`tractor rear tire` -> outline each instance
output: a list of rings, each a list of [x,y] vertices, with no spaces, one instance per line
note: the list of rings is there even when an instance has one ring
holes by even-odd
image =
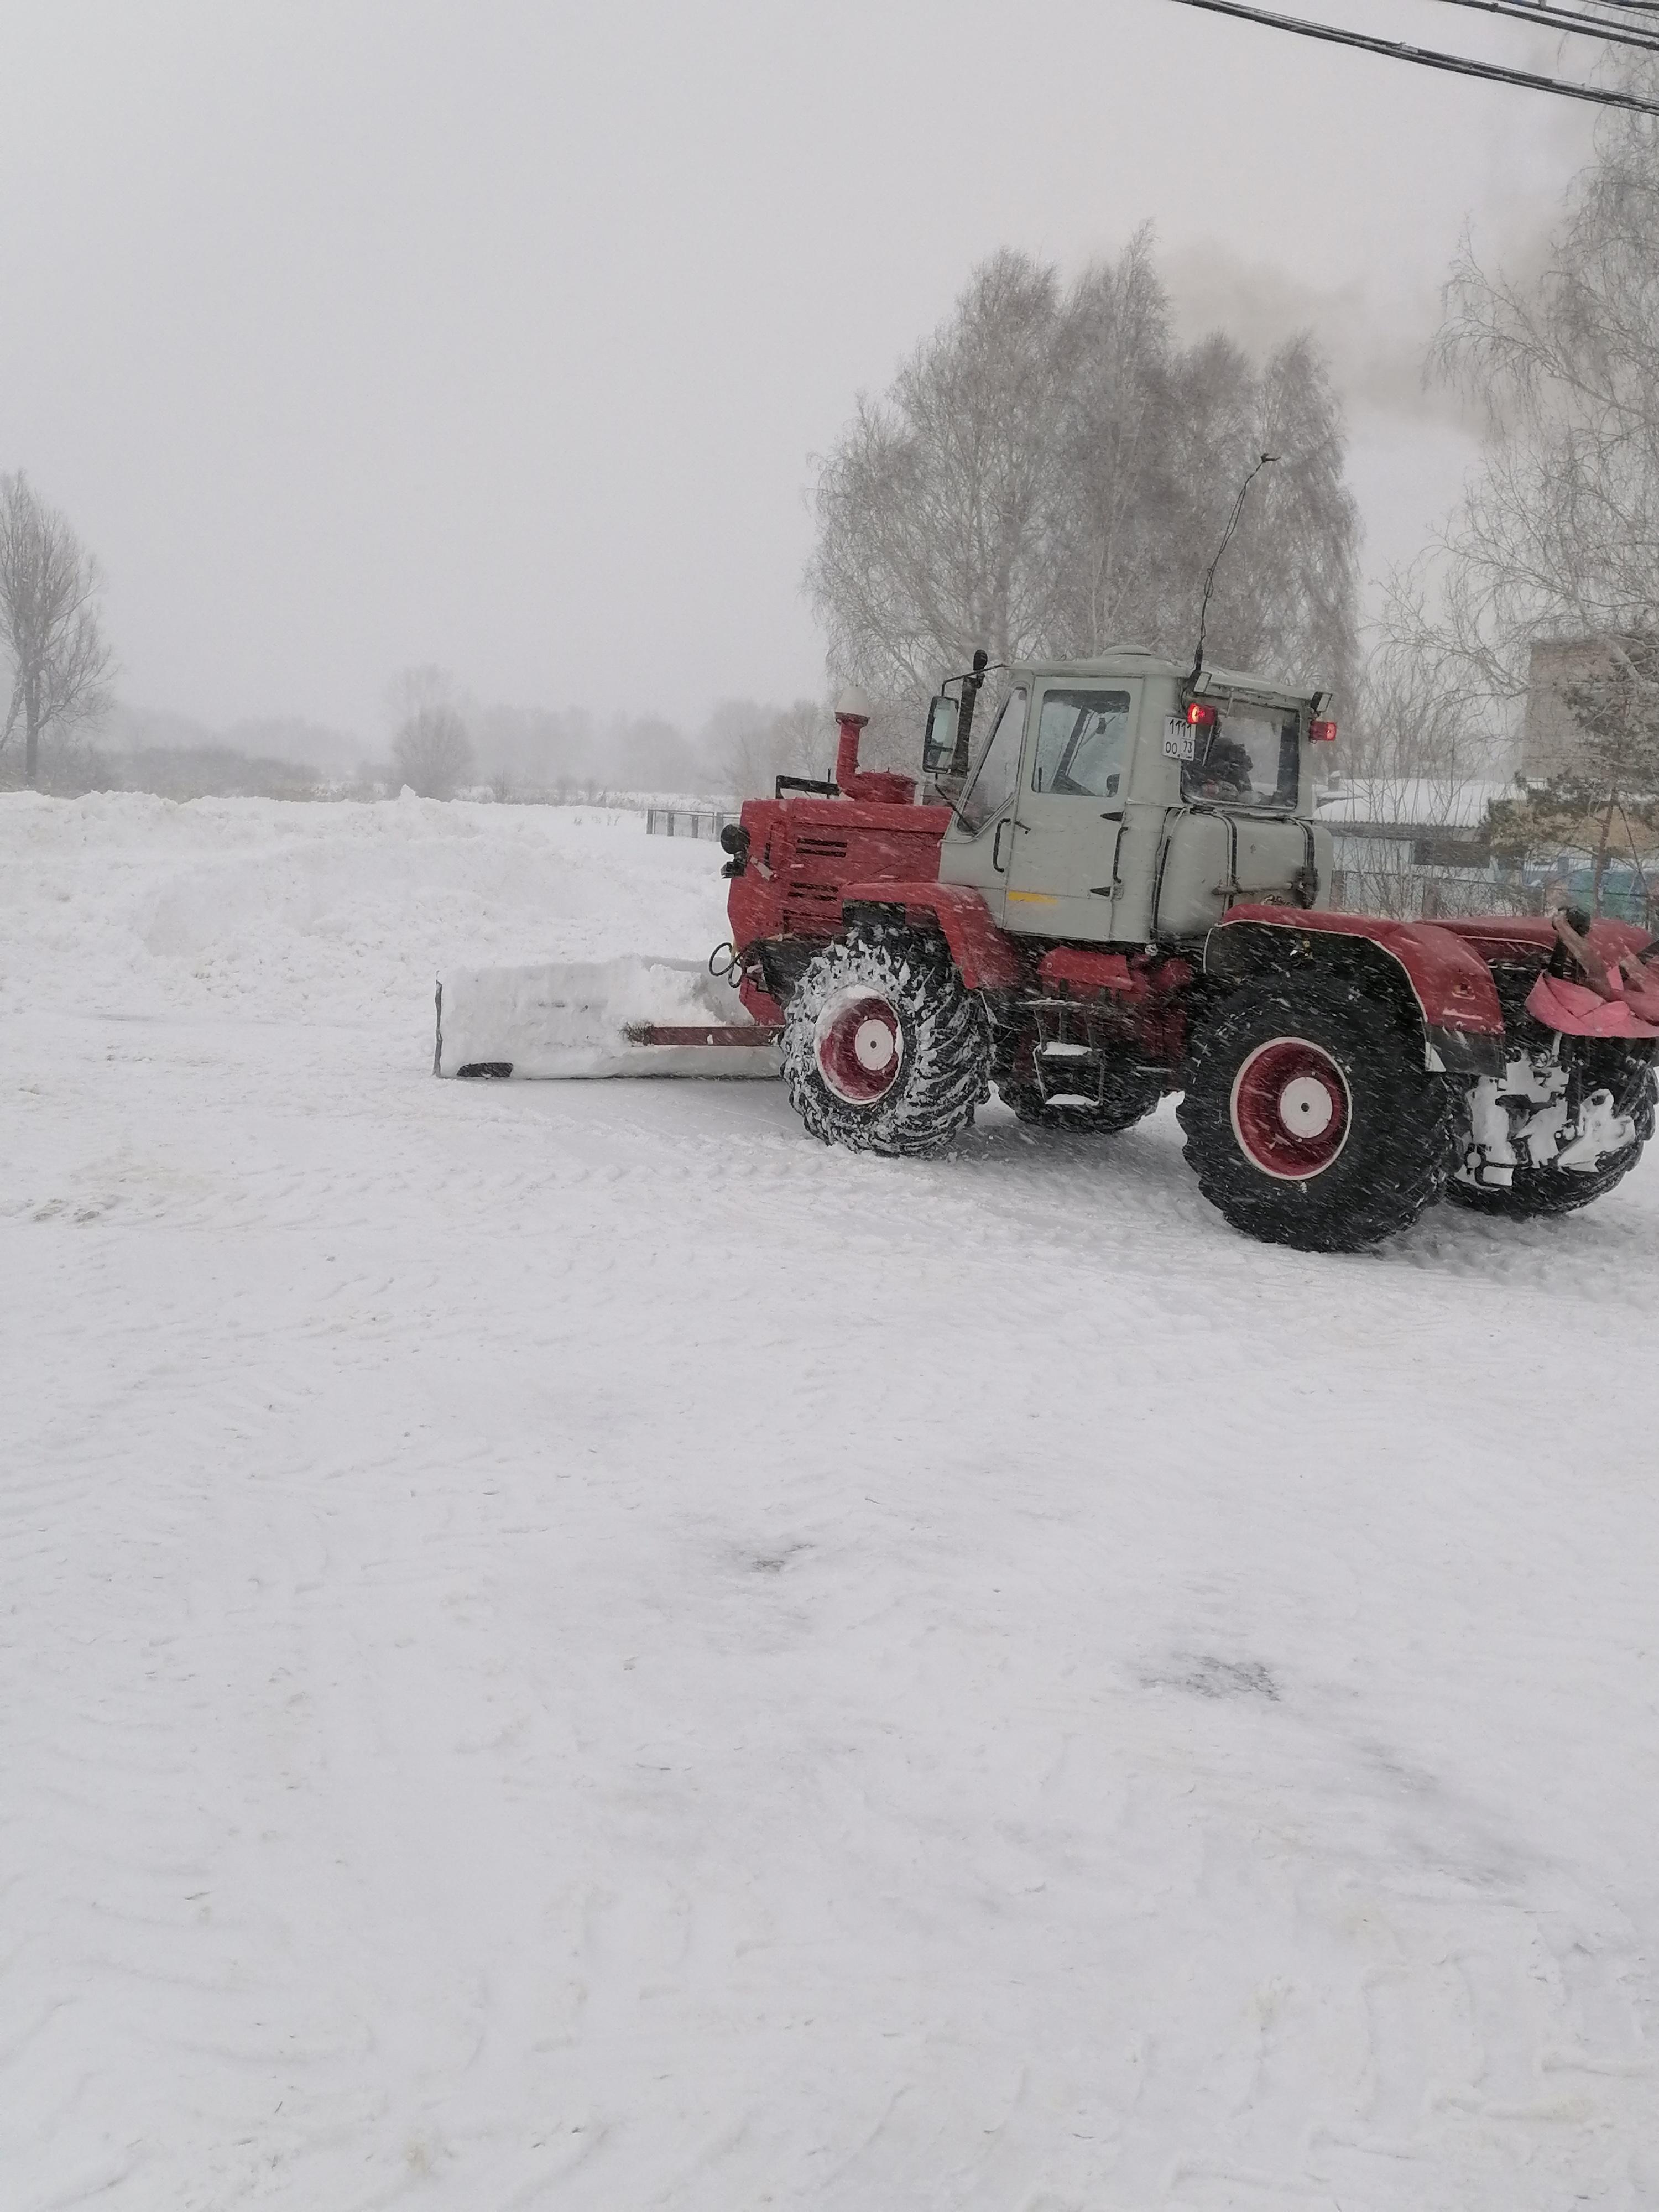
[[[1328,977],[1263,978],[1228,998],[1206,1024],[1194,1042],[1187,1091],[1176,1111],[1202,1193],[1237,1230],[1261,1240],[1315,1252],[1358,1252],[1404,1230],[1440,1194],[1455,1158],[1455,1094],[1449,1082],[1424,1070],[1422,1039],[1390,1006]]]
[[[807,965],[788,1001],[781,1047],[788,1097],[808,1131],[823,1142],[891,1157],[935,1156],[972,1122],[975,1108],[990,1097],[990,1028],[980,1003],[964,987],[943,940],[893,924],[878,923],[860,927],[829,945]]]

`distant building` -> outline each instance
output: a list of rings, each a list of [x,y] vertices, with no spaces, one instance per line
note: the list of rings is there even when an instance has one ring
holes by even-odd
[[[1332,832],[1334,874],[1330,903],[1339,909],[1419,920],[1497,912],[1540,914],[1565,903],[1591,904],[1594,884],[1594,859],[1588,848],[1543,848],[1521,860],[1494,857],[1491,846],[1490,811],[1492,802],[1517,798],[1516,786],[1486,781],[1336,776],[1316,805],[1315,817]],[[1606,868],[1601,886],[1601,913],[1652,928],[1659,918],[1650,890],[1659,890],[1659,868],[1650,853],[1646,860],[1620,855]]]
[[[1529,781],[1542,782],[1574,767],[1583,738],[1567,703],[1566,694],[1573,686],[1605,672],[1610,665],[1609,651],[1602,638],[1582,637],[1535,641],[1531,649],[1522,738],[1521,772]]]
[[[1336,777],[1317,805],[1315,818],[1332,830],[1334,848],[1333,904],[1340,908],[1411,918],[1508,908],[1516,896],[1490,853],[1489,807],[1494,799],[1514,796],[1514,786],[1480,780]]]

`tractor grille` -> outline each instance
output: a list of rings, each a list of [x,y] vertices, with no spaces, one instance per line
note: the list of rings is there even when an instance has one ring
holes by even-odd
[[[795,840],[795,851],[799,855],[823,859],[844,859],[848,850],[846,839],[801,836]]]

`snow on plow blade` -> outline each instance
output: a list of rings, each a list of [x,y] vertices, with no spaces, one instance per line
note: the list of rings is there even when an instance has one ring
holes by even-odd
[[[775,1078],[781,1071],[775,1030],[754,1024],[726,983],[711,976],[702,963],[627,957],[607,962],[452,971],[438,985],[434,1073],[441,1076],[567,1079],[639,1076]]]

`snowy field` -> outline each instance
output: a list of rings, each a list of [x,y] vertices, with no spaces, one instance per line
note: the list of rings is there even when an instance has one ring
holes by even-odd
[[[1659,1164],[1577,1218],[1517,1231],[1443,1209],[1380,1255],[1310,1259],[1242,1242],[1198,1199],[1168,1112],[1123,1139],[1034,1141],[994,1107],[951,1160],[923,1167],[826,1152],[803,1138],[775,1085],[442,1085],[430,1077],[432,979],[445,964],[705,950],[725,933],[714,848],[645,837],[639,819],[402,802],[377,806],[0,799],[4,1387],[0,1595],[0,2201],[8,2211],[199,2212],[243,2205],[584,2212],[1138,2212],[1144,2208],[1512,2212],[1659,2202]]]

